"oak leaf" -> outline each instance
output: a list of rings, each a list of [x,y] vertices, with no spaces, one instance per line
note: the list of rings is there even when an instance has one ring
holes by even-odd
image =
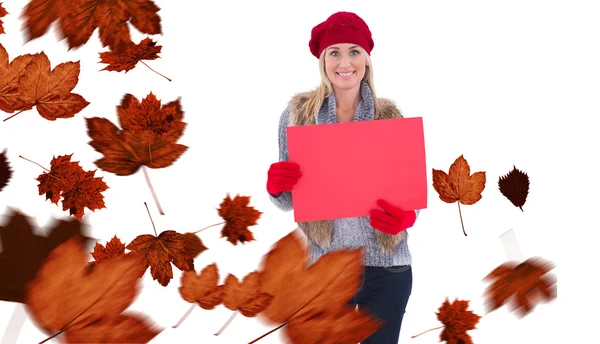
[[[224,285],[224,295],[223,302],[224,306],[231,310],[238,311],[246,317],[253,317],[264,310],[271,303],[273,296],[267,293],[261,292],[261,273],[254,271],[245,276],[240,284],[236,276],[230,274],[226,277]]]
[[[455,299],[455,301],[451,303],[446,299],[436,314],[439,321],[443,323],[444,328],[440,335],[440,341],[446,341],[447,344],[473,344],[472,338],[466,332],[475,329],[481,317],[471,311],[467,310],[469,306],[469,301]]]
[[[81,222],[71,218],[67,221],[60,220],[49,226],[47,237],[34,234],[30,218],[18,211],[11,209],[8,215],[8,223],[4,226],[0,226],[0,240],[2,247],[0,254],[0,301],[25,303],[25,285],[33,279],[45,260],[52,250],[72,237],[77,237],[86,244],[91,244],[92,239],[87,236],[88,232],[87,228],[82,226]]]
[[[284,332],[293,343],[341,343],[337,338],[331,337],[330,333],[344,333],[346,343],[357,343],[367,338],[383,324],[366,312],[349,315],[349,312],[355,312],[354,308],[347,305],[360,287],[363,257],[364,252],[362,248],[351,250],[344,249],[331,252],[324,255],[309,268],[307,250],[296,232],[292,232],[277,242],[264,258],[261,264],[261,291],[274,296],[269,306],[258,315],[269,322],[280,324],[285,323]],[[309,342],[306,331],[307,328],[313,328]],[[318,328],[324,323],[328,324],[325,331]],[[338,321],[334,319],[347,318],[352,321]]]
[[[454,163],[450,166],[448,174],[442,170],[432,169],[433,187],[438,193],[441,200],[447,203],[452,203],[457,202],[461,219],[461,223],[464,235],[467,235],[465,231],[459,204],[470,205],[474,204],[482,198],[481,194],[485,187],[486,180],[486,176],[485,172],[476,172],[471,175],[469,165],[462,155],[453,162]]]
[[[0,44],[0,110],[4,112],[11,113],[22,107],[25,102],[19,88],[19,80],[25,74],[25,69],[35,55],[30,54],[26,54],[15,57],[10,63],[8,53],[2,44]]]
[[[125,254],[125,244],[121,242],[119,238],[115,235],[111,240],[106,243],[106,247],[97,242],[94,248],[94,250],[91,254],[95,261],[95,263],[99,263],[105,260],[115,258]]]
[[[185,245],[186,239],[184,235],[172,230],[162,231],[158,236],[146,234],[138,236],[130,243],[125,247],[133,252],[141,255],[143,259],[141,266],[143,273],[149,267],[151,267],[151,274],[154,280],[157,280],[161,285],[166,287],[173,277],[173,271],[171,266],[171,262],[182,271],[194,271],[194,265],[193,257],[189,255]]]
[[[139,294],[138,276],[135,271],[141,257],[130,255],[105,261],[96,265],[92,272],[87,269],[86,252],[80,242],[75,239],[70,239],[52,251],[34,279],[28,285],[26,291],[26,303],[34,323],[47,333],[52,334],[63,331],[67,342],[110,340],[116,342],[134,341],[139,342],[148,342],[163,330],[154,328],[153,324],[137,315],[124,312]]]
[[[218,284],[219,280],[219,277],[217,265],[214,263],[204,267],[198,275],[195,271],[183,271],[181,279],[181,285],[179,289],[180,294],[184,300],[190,303],[196,303],[202,308],[208,310],[214,309],[217,306],[223,302],[224,294],[224,286]]]
[[[4,7],[1,5],[4,4],[0,2],[0,18],[1,18],[7,15],[8,13]],[[0,34],[4,34],[5,32],[4,28],[3,27],[3,22],[4,21],[0,20]]]
[[[525,203],[529,192],[529,178],[527,174],[519,170],[513,164],[513,169],[507,175],[499,177],[498,185],[499,189],[503,195],[511,201],[511,203],[523,211],[522,207]]]
[[[103,52],[99,53],[101,59],[100,63],[109,64],[101,70],[113,71],[123,71],[127,72],[135,68],[136,65],[143,60],[153,60],[159,58],[158,54],[161,52],[162,46],[157,46],[153,40],[147,37],[136,44],[132,42],[127,43],[125,50],[121,53],[116,53],[112,51]]]
[[[484,296],[488,312],[493,311],[505,304],[510,304],[514,312],[516,310],[518,316],[522,317],[530,313],[538,303],[545,302],[549,302],[555,299],[557,295],[556,286],[556,277],[548,273],[555,267],[552,263],[543,259],[535,257],[527,260],[518,264],[511,261],[500,265],[487,275],[484,279],[493,281],[491,285],[486,289]]]
[[[99,29],[99,38],[103,47],[109,46],[112,51],[122,52],[131,39],[128,22],[132,24],[139,32],[152,35],[157,34],[162,34],[161,20],[157,13],[161,9],[151,0],[121,1],[113,0],[31,0],[24,8],[22,16],[25,22],[24,29],[26,42],[44,35],[55,21],[59,21],[57,28],[63,39],[67,39],[69,50],[86,44],[97,28]]]
[[[0,154],[0,192],[7,185],[9,181],[12,177],[13,171],[11,168],[6,155],[7,151],[6,149],[1,153]]]
[[[253,233],[247,228],[256,224],[262,213],[252,207],[248,206],[250,200],[250,196],[242,196],[236,195],[236,197],[232,199],[228,193],[218,209],[219,215],[225,220],[225,224],[221,232],[221,237],[226,237],[228,241],[237,246],[238,241],[242,243],[254,241]]]
[[[35,179],[41,183],[38,186],[40,196],[46,194],[46,199],[57,205],[62,196],[63,210],[69,210],[71,215],[80,220],[83,218],[84,210],[86,207],[92,211],[105,208],[104,196],[101,193],[109,188],[101,177],[94,177],[95,171],[84,171],[78,162],[74,162],[70,161],[73,154],[53,157],[51,164],[51,168],[49,173],[44,172]]]

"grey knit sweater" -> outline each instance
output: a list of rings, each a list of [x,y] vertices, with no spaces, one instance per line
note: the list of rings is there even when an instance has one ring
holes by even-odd
[[[353,249],[364,246],[365,250],[364,265],[369,266],[381,266],[386,267],[402,265],[411,265],[412,257],[407,243],[408,237],[400,243],[395,251],[390,254],[385,254],[380,251],[371,226],[369,216],[334,219],[332,243],[325,251],[308,238],[308,244],[310,255],[310,264],[312,264],[323,255],[329,252],[345,248]],[[354,115],[353,121],[374,120],[373,96],[369,87],[364,81],[361,86],[361,100]],[[286,128],[290,120],[291,104],[281,113],[278,131],[279,145],[279,161],[288,161],[288,152]],[[323,102],[316,119],[316,124],[336,123],[336,106],[335,97],[333,93]],[[269,195],[274,205],[283,211],[293,211],[291,192],[282,192],[278,197]],[[417,218],[420,210],[416,210]]]

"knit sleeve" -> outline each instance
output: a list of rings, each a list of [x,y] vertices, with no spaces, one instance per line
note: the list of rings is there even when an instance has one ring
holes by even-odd
[[[286,130],[289,120],[291,109],[291,105],[289,105],[283,112],[280,117],[278,132],[279,150],[279,161],[288,161],[288,155],[287,134]],[[292,195],[290,191],[283,191],[280,195],[276,196],[269,194],[269,197],[274,205],[278,208],[283,211],[290,211],[293,209],[292,202]]]

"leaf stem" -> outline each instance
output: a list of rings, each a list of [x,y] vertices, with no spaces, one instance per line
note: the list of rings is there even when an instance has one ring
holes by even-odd
[[[152,218],[150,213],[146,202],[144,202],[144,204],[146,208],[150,219],[152,223],[155,235],[156,236],[158,237],[158,235]]]
[[[7,118],[6,118],[2,121],[6,121],[12,118],[13,117],[14,117],[23,112],[27,110],[21,110],[16,113],[12,115]]]
[[[139,61],[143,64],[148,68],[154,72],[155,73],[163,77],[169,81],[173,81],[171,79],[156,71],[147,65],[144,61]]]
[[[153,197],[156,204],[161,215],[165,215],[165,214],[161,207],[157,197],[150,181],[146,167],[147,166],[142,166],[142,169],[146,180]]]
[[[193,233],[198,233],[208,228],[212,227],[226,223],[226,221],[222,221],[224,222],[217,223],[212,225],[210,225],[199,230]]]
[[[263,335],[248,343],[248,344],[252,344],[263,338],[272,333],[276,331],[281,328],[287,324],[287,322],[284,322],[277,327],[264,334]]]
[[[440,329],[444,327],[444,325],[442,325],[442,326],[428,330],[416,335],[412,336],[411,337],[411,338],[415,338],[419,336],[428,332]]]
[[[240,312],[236,310],[230,317],[228,320],[218,332],[213,335],[217,336],[220,335],[233,320],[235,317],[235,316]]]
[[[56,337],[64,332],[62,329],[61,331],[60,331],[48,338],[47,338],[38,344],[42,344],[51,339],[55,337]]]
[[[464,235],[467,236],[466,232],[465,232],[463,220],[460,206],[460,202],[461,201],[457,200],[458,207],[460,219],[461,220],[461,224]]]
[[[19,154],[19,158],[21,158],[25,160],[33,163],[37,165],[47,171],[50,172],[50,170],[39,164],[38,163],[28,159],[20,155]]]
[[[181,325],[181,324],[189,315],[194,309],[195,307],[196,309],[196,304],[194,303],[188,310],[184,315],[172,328],[176,328]]]

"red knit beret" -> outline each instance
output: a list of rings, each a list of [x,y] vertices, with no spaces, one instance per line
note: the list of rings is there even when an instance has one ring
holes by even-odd
[[[341,11],[333,14],[325,21],[319,24],[312,29],[311,36],[309,43],[310,52],[318,59],[322,51],[331,45],[341,43],[351,43],[359,45],[370,55],[371,50],[373,49],[374,45],[370,29],[364,20],[354,13]]]

